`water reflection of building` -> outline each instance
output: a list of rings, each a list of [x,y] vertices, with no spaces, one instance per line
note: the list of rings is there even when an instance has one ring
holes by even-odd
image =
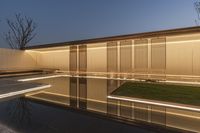
[[[27,97],[36,100],[53,103],[53,104],[75,108],[83,110],[92,111],[92,112],[101,113],[108,116],[128,121],[141,121],[172,127],[193,131],[199,131],[200,116],[200,112],[196,112],[183,110],[160,106],[139,103],[120,100],[113,100],[106,97],[125,81],[121,80],[92,78],[70,77],[60,77],[58,78],[54,78],[38,80],[37,82],[48,83],[52,84],[52,87],[48,89],[28,95]]]
[[[192,27],[188,28],[177,29],[136,34],[102,38],[51,44],[27,47],[25,51],[12,51],[11,55],[10,50],[0,49],[1,51],[2,57],[6,57],[7,60],[11,59],[11,62],[6,62],[4,58],[2,59],[1,68],[8,68],[11,66],[27,68],[28,67],[57,69],[65,74],[70,74],[74,77],[64,77],[44,79],[35,81],[49,84],[53,87],[27,96],[30,98],[41,100],[66,106],[70,106],[74,108],[86,109],[90,111],[94,111],[131,120],[140,120],[153,123],[157,123],[168,126],[175,127],[197,131],[200,130],[198,125],[200,116],[199,112],[190,112],[183,110],[175,110],[170,108],[153,106],[152,105],[116,100],[106,98],[110,93],[116,89],[119,85],[123,83],[122,79],[151,80],[167,80],[177,82],[187,82],[198,83],[200,80],[200,27]],[[87,79],[81,77],[77,78],[76,76],[88,76]],[[121,80],[110,80],[113,78]],[[193,126],[189,123],[193,121]],[[193,116],[189,116],[191,113]],[[195,117],[199,119],[193,119]]]

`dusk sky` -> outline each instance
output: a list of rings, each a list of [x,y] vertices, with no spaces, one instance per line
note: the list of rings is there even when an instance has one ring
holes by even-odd
[[[15,13],[20,13],[34,19],[38,26],[36,31],[37,35],[32,41],[30,45],[42,44],[59,42],[93,38],[110,36],[143,32],[160,30],[177,28],[195,26],[195,20],[197,17],[193,4],[196,0],[1,0],[0,7],[0,47],[9,47],[2,38],[4,32],[9,31],[6,22],[6,18],[13,18]]]

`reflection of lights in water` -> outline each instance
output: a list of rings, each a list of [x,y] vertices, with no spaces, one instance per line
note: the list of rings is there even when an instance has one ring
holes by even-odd
[[[34,78],[19,79],[18,81],[31,81],[43,79],[53,78],[66,77],[78,77],[76,78],[80,77],[85,78],[102,79],[110,79],[119,80],[134,81],[146,81],[142,79],[132,78],[122,77],[124,78],[116,77],[114,75],[119,73],[114,73],[109,76],[111,77],[103,76],[99,76],[94,74],[90,76],[81,76],[77,75],[63,74],[57,74],[49,76],[42,76]],[[200,85],[200,82],[196,81],[180,81],[176,80],[178,81],[170,80],[160,80],[157,82],[166,83],[170,83],[185,84],[189,84]],[[196,77],[200,78],[200,76],[189,76],[192,78],[198,78]],[[152,76],[155,74],[151,74],[149,76],[153,75]],[[160,75],[155,75],[158,76]],[[165,75],[168,76],[170,75]],[[173,76],[175,76],[174,74]],[[182,76],[184,76],[183,74]]]
[[[44,86],[35,87],[23,90],[14,92],[6,93],[7,94],[2,94],[0,95],[0,99],[3,99],[9,97],[18,95],[27,93],[32,91],[36,91],[51,87],[51,85],[42,85]]]
[[[114,73],[111,73],[110,76],[110,78],[114,78]]]
[[[116,96],[107,96],[107,98],[117,100],[127,101],[131,102],[142,103],[146,104],[155,105],[166,107],[174,108],[179,109],[187,110],[200,112],[200,108],[191,107],[187,106],[178,105],[177,103],[177,105],[173,104],[170,104],[162,102],[153,101],[141,99],[132,98],[128,98]]]

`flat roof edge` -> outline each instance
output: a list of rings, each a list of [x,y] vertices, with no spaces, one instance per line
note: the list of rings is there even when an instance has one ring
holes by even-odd
[[[196,26],[194,27],[190,27],[182,28],[172,29],[156,31],[148,32],[139,33],[123,35],[114,36],[98,38],[88,39],[83,40],[79,40],[64,42],[54,43],[31,46],[26,47],[25,49],[35,49],[44,48],[57,47],[62,46],[77,45],[83,44],[96,43],[111,41],[125,40],[130,39],[143,38],[154,37],[167,36],[183,34],[194,33],[200,33],[200,26]]]

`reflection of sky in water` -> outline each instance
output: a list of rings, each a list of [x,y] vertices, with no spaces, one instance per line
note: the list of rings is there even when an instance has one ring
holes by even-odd
[[[71,133],[76,133],[89,132],[101,133],[104,132],[113,132],[118,133],[123,132],[130,133],[134,131],[134,132],[143,133],[147,132],[146,130],[137,128],[137,127],[132,126],[123,124],[108,120],[106,120],[94,117],[84,114],[70,111],[70,110],[53,107],[40,104],[33,103],[24,99],[13,99],[15,100],[5,101],[0,103],[0,122],[4,125],[9,125],[9,128],[3,127],[5,126],[0,126],[0,131],[6,130],[6,133],[12,131],[11,128],[12,129],[17,132],[34,133],[62,133],[66,132]]]

